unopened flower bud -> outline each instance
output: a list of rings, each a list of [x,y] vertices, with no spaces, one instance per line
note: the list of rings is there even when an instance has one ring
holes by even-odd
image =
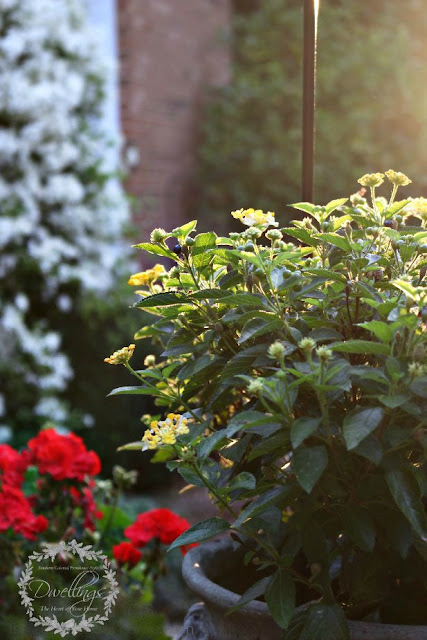
[[[150,238],[151,242],[154,242],[161,243],[164,241],[168,234],[167,233],[164,229],[160,228],[155,228],[151,233]]]
[[[383,182],[384,174],[380,173],[374,173],[370,174],[366,174],[359,179],[358,181],[362,186],[374,188],[381,185]]]
[[[251,380],[248,385],[247,388],[247,392],[251,395],[257,396],[261,395],[264,389],[264,382],[262,378],[256,378],[258,379]]]
[[[144,366],[148,367],[151,366],[155,365],[156,359],[155,355],[151,354],[149,355],[147,355],[144,360]]]
[[[283,344],[279,341],[277,341],[270,345],[270,346],[267,353],[270,358],[275,360],[279,360],[283,358],[285,354],[285,348]]]
[[[316,353],[319,358],[320,361],[325,362],[326,362],[332,359],[333,355],[333,351],[324,346],[321,346],[316,349]]]
[[[316,346],[316,342],[314,339],[310,338],[303,338],[298,344],[299,348],[306,352],[311,352]]]
[[[405,174],[391,170],[387,170],[385,174],[390,182],[395,186],[405,186],[411,183],[412,181]]]

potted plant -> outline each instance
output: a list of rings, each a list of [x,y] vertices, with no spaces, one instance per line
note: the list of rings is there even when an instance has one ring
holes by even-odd
[[[427,198],[395,200],[397,190],[411,181],[400,172],[386,171],[392,192],[388,199],[375,194],[385,176],[379,173],[364,175],[359,181],[363,188],[355,195],[319,206],[304,202],[292,205],[307,216],[279,230],[274,213],[248,209],[231,213],[247,227],[241,232],[218,238],[214,232],[195,234],[195,220],[168,233],[155,228],[150,242],[137,245],[141,250],[176,261],[168,272],[160,265],[131,277],[130,283],[141,287],[136,307],[148,312],[147,323],[135,336],[161,345],[160,362],[148,356],[145,370],[135,371],[130,364],[134,344],[115,353],[108,361],[126,366],[139,384],[114,390],[112,394],[150,394],[159,408],[159,416],[146,417],[142,448],[155,451],[154,458],[177,470],[189,485],[205,486],[222,514],[193,526],[171,545],[193,544],[228,531],[240,549],[241,562],[252,574],[234,590],[241,594],[229,606],[264,608],[291,640],[343,640],[350,637],[427,638],[426,594],[427,520],[422,500],[426,493],[427,325]],[[351,621],[370,621],[374,625],[368,634],[359,626]],[[186,570],[197,552],[196,548],[187,555]],[[388,625],[400,625],[400,636]],[[375,635],[381,626],[387,635]],[[141,442],[127,446],[141,448]]]

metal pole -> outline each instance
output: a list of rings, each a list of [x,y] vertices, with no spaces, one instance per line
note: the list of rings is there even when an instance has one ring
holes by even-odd
[[[303,12],[304,16],[303,23],[303,128],[302,151],[302,201],[314,202],[314,157],[315,111],[316,71],[317,43],[317,24],[319,5],[319,0],[303,0]]]

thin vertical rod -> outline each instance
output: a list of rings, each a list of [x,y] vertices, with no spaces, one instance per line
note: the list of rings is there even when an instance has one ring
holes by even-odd
[[[317,40],[317,29],[319,0],[303,0],[303,115],[302,163],[302,200],[310,202],[314,201],[314,160],[315,138],[315,106],[316,84]]]

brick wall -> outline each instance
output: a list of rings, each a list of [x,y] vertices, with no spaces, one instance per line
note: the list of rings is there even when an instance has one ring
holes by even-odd
[[[137,199],[135,218],[141,240],[146,240],[152,228],[159,226],[168,230],[194,216],[195,211],[188,211],[186,204],[194,179],[195,157],[195,145],[200,119],[200,110],[204,87],[208,85],[223,85],[229,79],[229,56],[221,35],[230,25],[230,0],[117,0],[119,39],[122,130],[128,145],[139,149],[140,163],[130,172],[127,187]]]

